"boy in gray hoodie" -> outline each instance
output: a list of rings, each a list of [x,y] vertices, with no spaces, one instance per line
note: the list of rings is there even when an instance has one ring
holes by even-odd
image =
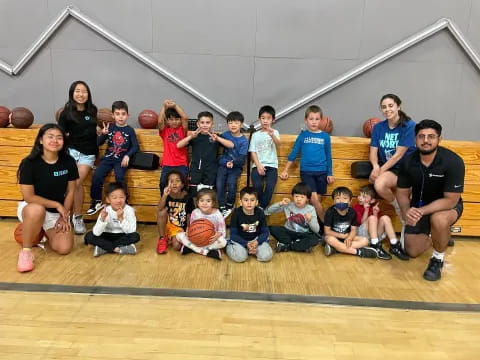
[[[319,239],[316,233],[318,233],[320,228],[317,218],[315,208],[309,204],[312,192],[310,187],[306,183],[300,182],[293,187],[292,192],[293,201],[286,197],[281,201],[270,206],[266,209],[265,214],[270,215],[274,213],[285,212],[286,220],[284,226],[270,226],[270,233],[277,241],[276,252],[292,251],[310,252],[313,246],[318,245]]]

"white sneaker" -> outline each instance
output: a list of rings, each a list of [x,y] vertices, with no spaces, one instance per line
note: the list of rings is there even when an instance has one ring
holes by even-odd
[[[213,186],[209,185],[202,184],[198,184],[197,187],[197,191],[199,191],[203,189],[213,189]]]
[[[78,235],[83,234],[86,232],[86,228],[85,224],[81,215],[74,215],[72,219],[72,220],[74,227],[74,233]]]
[[[227,207],[224,207],[221,211],[223,218],[226,219],[232,212],[232,208],[225,206]]]

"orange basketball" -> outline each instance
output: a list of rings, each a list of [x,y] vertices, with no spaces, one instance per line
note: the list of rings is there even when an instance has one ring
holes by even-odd
[[[157,128],[158,122],[158,116],[156,112],[152,110],[143,110],[138,116],[138,121],[141,127],[145,129],[153,129]]]
[[[0,127],[6,127],[9,125],[10,121],[9,119],[10,111],[7,107],[1,106],[0,107]]]
[[[320,130],[324,131],[330,134],[333,130],[333,123],[331,119],[327,116],[325,116],[321,118],[320,124],[319,126]]]
[[[34,116],[32,112],[27,108],[23,107],[17,107],[13,109],[12,108],[11,123],[14,127],[22,129],[26,129],[28,128],[33,124],[34,120]]]
[[[370,138],[373,130],[374,125],[382,121],[378,118],[370,118],[366,120],[363,125],[363,132],[366,137]]]
[[[106,123],[114,123],[114,121],[111,110],[107,108],[102,108],[97,111],[97,125],[101,127],[103,127],[103,124]]]
[[[23,229],[23,223],[19,223],[15,229],[14,232],[14,237],[17,243],[21,246],[23,246],[23,235],[22,237]],[[42,229],[39,234],[35,237],[32,243],[32,246],[37,246],[45,235],[45,233],[43,229]]]
[[[187,235],[190,241],[194,244],[202,247],[208,245],[210,242],[211,237],[215,236],[215,228],[213,224],[209,220],[205,219],[199,219],[192,222],[189,226],[187,231]]]

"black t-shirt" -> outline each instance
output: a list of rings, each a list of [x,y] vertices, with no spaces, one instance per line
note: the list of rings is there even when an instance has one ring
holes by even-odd
[[[235,228],[242,239],[246,240],[247,242],[252,240],[256,238],[260,235],[262,227],[267,227],[265,215],[263,211],[257,207],[255,207],[253,215],[248,215],[244,213],[242,207],[238,207],[233,211],[230,224],[230,229]]]
[[[68,186],[68,182],[79,178],[78,171],[75,161],[72,157],[68,156],[64,158],[59,158],[55,164],[48,164],[40,157],[34,160],[25,159],[20,166],[20,176],[19,183],[25,185],[33,185],[35,194],[44,198],[64,204],[65,197]],[[50,212],[59,212],[54,208],[46,208]]]
[[[166,201],[166,205],[168,213],[168,218],[170,223],[186,230],[187,228],[187,215],[191,213],[195,208],[195,206],[192,197],[187,194],[183,197],[178,199],[172,197],[168,194]]]
[[[61,126],[68,135],[69,143],[70,147],[86,155],[96,155],[98,152],[96,128],[97,124],[96,114],[92,115],[85,111],[75,111],[75,119],[71,119],[69,112],[65,109],[61,114],[59,120],[59,126]]]
[[[356,214],[354,210],[350,207],[348,209],[346,214],[344,215],[339,214],[337,210],[333,207],[328,208],[325,214],[324,221],[324,225],[330,227],[332,231],[343,234],[347,234],[351,232],[351,226],[358,226],[356,218]]]
[[[462,158],[450,150],[443,147],[438,147],[437,152],[433,161],[428,168],[421,163],[420,154],[418,150],[413,153],[406,158],[401,167],[398,175],[397,188],[412,188],[412,193],[411,206],[418,207],[420,202],[425,205],[444,197],[444,192],[461,193],[464,191],[464,183],[465,167]]]
[[[217,155],[219,144],[217,141],[212,140],[210,136],[205,134],[200,133],[197,137],[192,139],[190,142],[190,146],[192,147],[192,151],[191,168],[199,169],[211,166],[217,168]]]

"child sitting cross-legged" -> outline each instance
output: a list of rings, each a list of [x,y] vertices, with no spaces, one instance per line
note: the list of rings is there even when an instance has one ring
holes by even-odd
[[[358,203],[353,206],[357,217],[357,223],[360,224],[358,231],[358,235],[370,238],[371,246],[376,249],[378,258],[386,260],[392,259],[392,257],[382,246],[382,241],[387,235],[390,242],[390,253],[402,260],[409,260],[408,256],[403,250],[400,243],[397,238],[394,230],[391,218],[387,215],[381,215],[375,190],[373,185],[369,184],[361,187],[359,191],[358,199]]]
[[[295,184],[292,191],[293,202],[288,198],[284,198],[283,200],[268,207],[265,212],[268,215],[284,211],[286,218],[285,226],[270,226],[270,231],[272,235],[277,241],[276,252],[292,251],[311,252],[313,246],[317,245],[319,241],[318,236],[314,234],[319,232],[319,225],[315,208],[309,203],[312,193],[310,186],[303,182]]]
[[[325,240],[326,242],[324,250],[326,256],[329,256],[336,252],[354,255],[367,258],[377,258],[377,252],[374,248],[368,247],[369,242],[366,237],[357,235],[357,226],[356,213],[350,206],[351,200],[353,196],[351,190],[346,187],[338,187],[332,191],[332,197],[334,202],[333,206],[327,209],[324,222],[325,230]]]
[[[126,204],[126,193],[122,182],[112,182],[107,186],[106,195],[106,201],[110,205],[102,209],[96,223],[93,228],[93,231],[88,232],[85,236],[85,244],[91,244],[95,246],[93,256],[97,257],[108,253],[129,254],[134,255],[137,251],[135,244],[140,240],[140,236],[136,231],[136,218],[134,209],[130,206]]]
[[[273,251],[269,244],[269,233],[264,212],[258,206],[258,196],[254,187],[244,187],[240,192],[240,198],[241,206],[234,210],[231,218],[230,227],[230,238],[226,250],[228,256],[235,262],[243,262],[247,260],[250,254],[256,256],[257,260],[263,262],[269,262],[273,256]]]

